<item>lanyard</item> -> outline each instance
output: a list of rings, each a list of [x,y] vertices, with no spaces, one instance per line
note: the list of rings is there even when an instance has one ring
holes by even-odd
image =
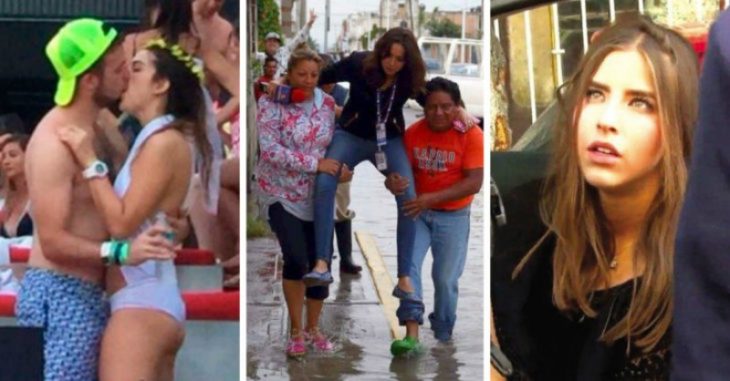
[[[392,105],[394,100],[394,96],[396,91],[396,83],[394,83],[391,91],[391,95],[388,104],[385,116],[382,120],[381,117],[380,96],[381,92],[379,90],[376,92],[377,96],[376,98],[377,106],[377,123],[381,123],[386,124],[392,107]]]
[[[377,110],[376,131],[377,151],[375,153],[375,157],[376,167],[379,171],[383,171],[387,170],[387,159],[382,147],[387,144],[386,124],[392,107],[396,90],[396,83],[394,83],[391,92],[390,98],[384,118],[381,118],[380,96],[381,94],[380,90],[376,91],[376,106]]]

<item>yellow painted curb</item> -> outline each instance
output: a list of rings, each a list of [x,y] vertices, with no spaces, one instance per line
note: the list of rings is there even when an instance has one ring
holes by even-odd
[[[405,336],[405,328],[400,326],[396,314],[399,303],[398,299],[392,296],[392,292],[394,284],[374,239],[369,233],[362,231],[358,231],[354,234],[369,268],[372,279],[375,286],[376,292],[383,308],[385,316],[389,323],[392,338],[401,338]]]

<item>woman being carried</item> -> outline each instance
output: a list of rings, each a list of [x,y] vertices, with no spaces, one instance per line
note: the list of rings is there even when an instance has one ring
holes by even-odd
[[[416,197],[413,182],[413,174],[403,144],[402,137],[405,130],[403,107],[408,98],[421,95],[425,82],[425,66],[413,33],[405,28],[394,28],[386,32],[376,43],[372,52],[356,52],[335,64],[324,69],[319,82],[325,84],[345,81],[350,83],[350,93],[339,120],[340,124],[327,151],[326,157],[350,168],[366,160],[371,161],[385,175],[396,172],[408,179],[411,185],[400,195],[396,196],[398,211],[397,232],[398,282],[392,294],[400,298],[415,298],[414,289],[408,277],[414,245],[415,224],[413,219],[405,215],[402,209],[403,203]],[[334,208],[338,174],[320,173],[317,177],[315,192],[315,226],[317,262],[313,270],[305,276],[304,281],[310,286],[329,284],[333,281],[329,268],[334,227]]]

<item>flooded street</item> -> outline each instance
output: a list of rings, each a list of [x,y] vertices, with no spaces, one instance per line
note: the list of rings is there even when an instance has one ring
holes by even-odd
[[[460,282],[457,318],[452,341],[447,344],[438,343],[434,338],[427,319],[421,330],[421,339],[424,349],[417,357],[393,359],[389,351],[391,337],[385,312],[377,297],[371,276],[358,246],[353,237],[353,258],[365,268],[359,277],[339,276],[337,258],[333,264],[335,282],[330,289],[330,296],[326,301],[321,328],[336,340],[336,351],[331,354],[308,354],[303,361],[287,360],[284,352],[288,333],[288,320],[281,290],[281,266],[279,248],[274,239],[261,239],[248,241],[247,254],[247,297],[248,319],[247,378],[256,380],[474,380],[483,378],[484,344],[483,245],[484,193],[483,189],[472,205],[468,256],[465,270]],[[352,231],[365,231],[374,237],[393,280],[396,274],[396,206],[394,198],[383,186],[383,176],[369,163],[363,163],[355,168],[350,208],[356,212]],[[424,296],[427,314],[433,310],[433,284],[430,278],[432,260],[429,253],[424,264]],[[408,123],[414,120],[414,111],[406,109],[405,113]]]

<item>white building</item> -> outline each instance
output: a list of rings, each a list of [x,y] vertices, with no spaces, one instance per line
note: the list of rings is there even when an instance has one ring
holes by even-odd
[[[350,14],[343,23],[341,32],[337,39],[341,51],[347,52],[372,49],[375,40],[378,36],[368,39],[370,32],[374,25],[380,29],[386,29],[399,26],[405,27],[411,29],[418,37],[420,25],[418,21],[419,7],[419,0],[381,0],[379,7],[378,12],[361,12]],[[364,41],[367,46],[363,46]]]
[[[342,51],[347,52],[362,50],[367,50],[371,48],[374,41],[367,41],[368,35],[372,29],[373,25],[380,27],[380,18],[378,13],[374,12],[359,12],[349,15],[343,22],[343,26],[342,31],[338,39]],[[366,45],[369,43],[369,46],[363,46],[362,40],[366,40]],[[366,38],[362,39],[363,35]]]
[[[380,25],[387,29],[395,27],[405,27],[415,31],[418,30],[418,17],[419,9],[418,0],[381,0],[379,8],[380,18]]]

